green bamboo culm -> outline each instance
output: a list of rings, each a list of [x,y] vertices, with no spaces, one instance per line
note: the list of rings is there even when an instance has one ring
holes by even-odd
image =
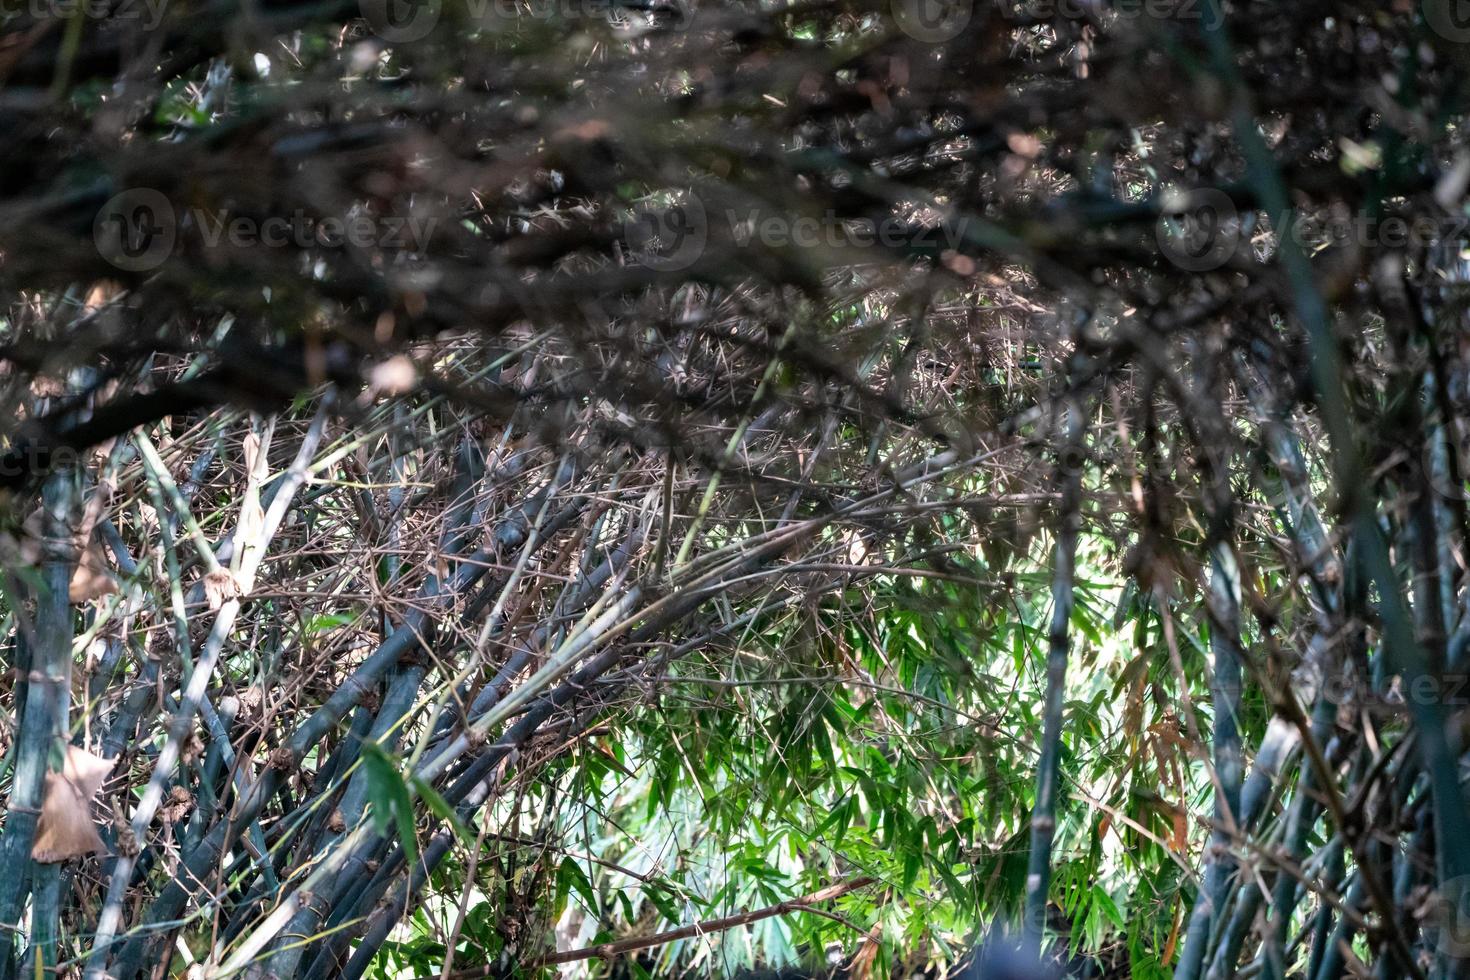
[[[29,640],[31,662],[18,736],[15,775],[0,850],[0,926],[9,938],[0,957],[0,978],[11,980],[16,974],[17,956],[13,938],[18,936],[21,914],[33,882],[38,886],[31,911],[32,943],[40,943],[44,965],[54,965],[59,888],[51,887],[30,857],[48,768],[60,769],[68,713],[71,635],[68,589],[74,559],[69,522],[77,498],[74,472],[60,468],[44,481],[42,496],[44,517],[40,575],[36,582],[34,634]]]
[[[1060,745],[1063,720],[1066,669],[1069,649],[1069,624],[1074,603],[1076,553],[1079,533],[1082,467],[1080,447],[1081,410],[1074,398],[1064,401],[1062,424],[1065,433],[1058,468],[1062,497],[1053,568],[1052,607],[1047,660],[1042,743],[1038,765],[1036,797],[1032,815],[1028,868],[1026,880],[1023,931],[1024,948],[1030,957],[1040,957],[1050,877],[1051,853],[1056,824]]]

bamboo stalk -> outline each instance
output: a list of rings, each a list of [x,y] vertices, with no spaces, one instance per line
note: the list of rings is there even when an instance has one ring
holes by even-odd
[[[1025,889],[1025,905],[1022,929],[1025,952],[1033,958],[1040,959],[1051,870],[1051,849],[1056,826],[1059,768],[1070,620],[1073,607],[1076,555],[1080,524],[1082,466],[1080,457],[1081,407],[1075,400],[1068,400],[1060,423],[1065,429],[1061,463],[1058,471],[1063,493],[1053,564],[1052,604],[1043,713],[1043,732],[1036,778],[1036,797],[1030,824],[1030,842]]]
[[[72,625],[67,593],[74,559],[71,525],[76,506],[77,474],[63,468],[49,475],[43,487],[44,531],[40,588],[36,600],[35,632],[22,728],[17,734],[18,749],[9,805],[0,851],[0,928],[13,935],[29,888],[37,887],[32,907],[32,943],[54,944],[59,913],[59,884],[54,867],[44,871],[31,858],[46,772],[60,769],[60,754],[65,743],[70,695]],[[14,951],[7,934],[0,963],[0,978],[8,980],[15,975]]]

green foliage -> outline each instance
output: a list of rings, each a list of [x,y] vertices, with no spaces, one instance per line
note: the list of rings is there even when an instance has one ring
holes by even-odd
[[[411,867],[416,860],[418,852],[411,795],[408,785],[400,771],[398,763],[374,742],[364,741],[362,748],[362,759],[367,778],[369,808],[375,829],[382,835],[395,829]]]

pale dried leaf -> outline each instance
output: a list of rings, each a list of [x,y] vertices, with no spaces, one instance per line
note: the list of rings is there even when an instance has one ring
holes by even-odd
[[[118,281],[107,279],[100,279],[93,283],[89,289],[84,302],[84,309],[89,312],[94,311],[113,301],[124,292],[124,287]]]
[[[205,750],[204,743],[198,732],[191,732],[186,740],[182,744],[180,752],[181,758],[185,764],[189,764],[202,757]]]
[[[74,604],[78,604],[120,591],[110,573],[100,544],[92,542],[78,555],[78,561],[69,584],[69,601]]]
[[[65,393],[66,387],[64,379],[46,375],[36,375],[31,383],[31,390],[34,395],[39,398],[59,397]]]
[[[250,549],[263,547],[265,515],[257,494],[248,492],[241,504],[235,539],[237,550],[237,561],[242,565],[250,564],[239,560]],[[242,568],[236,572],[235,585],[237,595],[248,593],[253,587],[253,572],[249,572]]]
[[[115,487],[112,482],[100,482],[88,497],[75,533],[78,543],[89,540],[97,522],[110,504]]]
[[[42,541],[44,530],[44,512],[38,507],[26,516],[22,523],[18,536],[19,556],[24,563],[34,566],[39,565],[42,557]]]
[[[32,859],[42,863],[51,863],[106,850],[91,817],[92,803],[115,762],[73,745],[67,745],[62,772],[46,773],[42,805],[32,851]]]
[[[1459,213],[1467,187],[1470,183],[1470,153],[1462,149],[1457,154],[1452,164],[1442,175],[1437,182],[1433,194],[1436,203],[1448,211]]]
[[[369,384],[374,393],[386,396],[394,396],[410,391],[418,382],[418,372],[413,362],[406,356],[397,355],[374,366],[371,370]]]
[[[194,806],[194,798],[187,789],[176,785],[170,792],[167,802],[161,807],[160,814],[163,820],[168,823],[176,823],[185,817]]]
[[[216,611],[227,601],[236,597],[241,593],[235,577],[228,569],[221,568],[204,574],[203,583],[206,600],[211,611]]]
[[[246,474],[254,474],[260,458],[261,439],[258,433],[251,431],[245,434],[242,441],[242,452]]]

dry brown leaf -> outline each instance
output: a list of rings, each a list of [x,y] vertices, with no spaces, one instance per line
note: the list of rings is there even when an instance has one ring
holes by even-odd
[[[585,142],[593,142],[604,138],[610,134],[612,130],[611,125],[608,121],[600,119],[588,119],[574,124],[568,125],[557,131],[553,138],[557,141],[570,140]]]
[[[112,437],[92,447],[88,454],[88,458],[91,465],[100,469],[105,468],[105,464],[112,452],[117,442],[117,437]],[[115,482],[108,482],[107,487],[107,492],[110,496],[116,489]]]
[[[194,798],[183,786],[175,786],[171,791],[167,801],[161,808],[160,813],[164,821],[168,823],[176,823],[188,814],[194,805]]]
[[[1181,808],[1172,807],[1172,831],[1169,841],[1170,848],[1177,854],[1187,854],[1188,838],[1188,825],[1185,811]]]
[[[1173,925],[1165,946],[1164,952],[1165,956],[1172,958],[1177,942],[1182,919],[1183,903],[1175,903],[1175,909]],[[1168,962],[1171,960],[1166,960],[1163,962]]]
[[[84,309],[90,312],[98,309],[114,300],[124,292],[124,287],[118,281],[107,279],[100,279],[93,283],[86,296],[84,303]]]
[[[848,976],[853,980],[867,980],[871,976],[873,963],[880,948],[881,930],[881,922],[874,925],[865,937],[861,946],[853,957],[847,971]]]
[[[264,700],[264,689],[259,685],[251,685],[239,691],[237,696],[239,708],[236,716],[247,719],[259,710]]]
[[[78,555],[78,562],[69,584],[69,601],[74,605],[119,592],[118,588],[110,573],[100,544],[93,541]]]
[[[135,857],[141,852],[141,848],[131,827],[127,822],[119,817],[114,823],[117,854],[126,857]]]
[[[25,563],[34,566],[39,565],[42,555],[41,543],[44,532],[44,511],[38,507],[26,516],[19,529],[18,542],[20,559]]]
[[[160,525],[157,511],[150,505],[141,501],[136,504],[142,531],[151,535],[155,533]]]
[[[190,732],[189,737],[182,743],[180,754],[182,760],[186,765],[204,756],[205,744],[198,732]]]
[[[92,803],[115,762],[76,746],[68,745],[62,771],[46,773],[42,805],[31,855],[38,862],[51,863],[106,850],[92,820]]]
[[[64,379],[51,376],[37,374],[31,382],[31,390],[34,395],[41,398],[59,397],[66,393],[66,384]]]
[[[369,386],[373,394],[392,397],[412,390],[418,381],[418,371],[413,362],[405,355],[397,355],[374,366],[370,371]]]
[[[974,275],[978,267],[974,259],[951,249],[947,249],[941,255],[941,261],[949,270],[962,277],[968,277]]]
[[[1035,159],[1040,156],[1044,148],[1040,139],[1033,134],[1011,133],[1006,138],[1007,145],[1011,152],[1028,159]]]
[[[244,468],[247,475],[254,474],[260,458],[261,439],[258,433],[251,431],[245,434],[242,441],[242,454],[244,461]]]
[[[240,594],[240,589],[235,577],[228,569],[221,568],[204,574],[203,583],[206,600],[211,611],[217,611],[227,601],[236,597]]]
[[[69,601],[74,604],[116,593],[118,589],[111,576],[104,549],[100,543],[92,540],[92,531],[111,494],[100,490],[90,499],[82,517],[81,526],[72,534],[72,542],[77,554],[77,564],[69,584]],[[42,542],[44,531],[44,512],[38,508],[27,515],[13,543],[15,555],[25,564],[38,566],[43,559]]]
[[[112,481],[100,481],[86,500],[74,537],[81,541],[90,540],[97,523],[110,504],[116,488]]]

